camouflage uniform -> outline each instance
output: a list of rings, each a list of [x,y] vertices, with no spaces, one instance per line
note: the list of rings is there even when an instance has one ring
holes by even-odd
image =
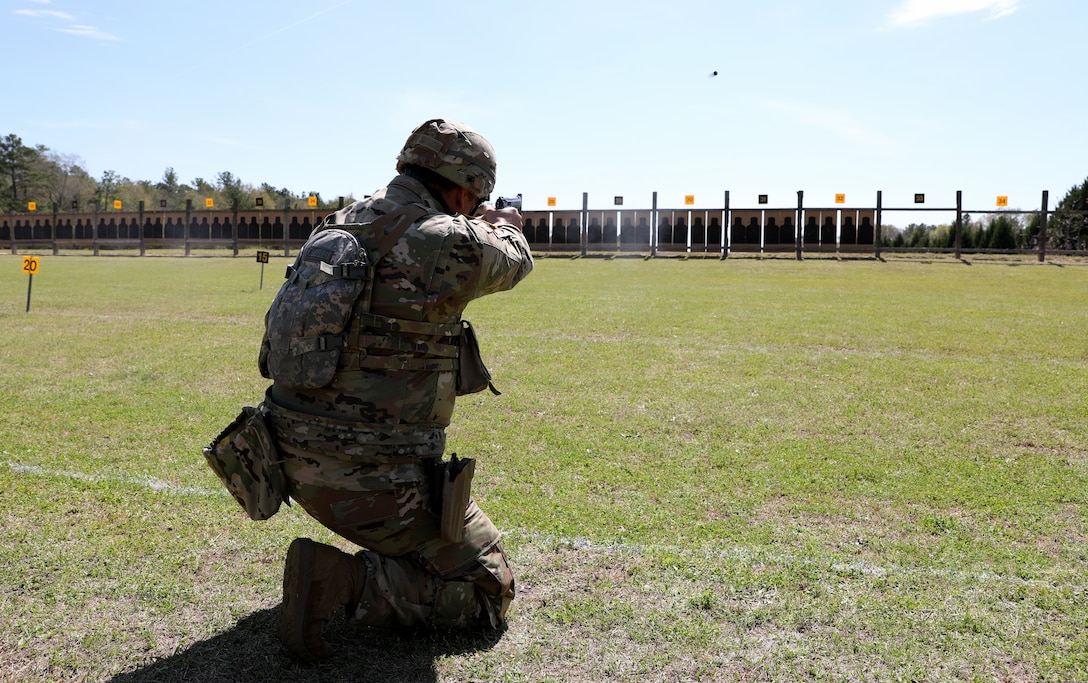
[[[272,433],[283,458],[289,496],[326,527],[365,549],[356,555],[366,561],[366,586],[353,616],[366,625],[476,627],[501,625],[514,592],[514,580],[501,546],[498,530],[473,501],[467,509],[462,542],[442,541],[432,501],[431,466],[445,451],[445,431],[453,411],[458,373],[449,363],[417,364],[408,369],[382,369],[367,361],[406,348],[435,349],[445,341],[439,330],[459,325],[462,312],[472,299],[510,289],[529,273],[533,264],[526,240],[519,229],[445,213],[440,202],[417,180],[402,173],[376,195],[340,210],[314,232],[338,226],[349,231],[408,205],[423,206],[428,212],[413,223],[378,264],[368,314],[354,315],[348,331],[368,340],[365,351],[345,348],[331,382],[319,388],[286,387],[275,381],[265,396]],[[397,319],[386,330],[380,329],[385,318]]]

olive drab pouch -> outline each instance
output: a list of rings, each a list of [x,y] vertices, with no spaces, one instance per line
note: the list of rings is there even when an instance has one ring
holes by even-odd
[[[464,395],[490,389],[493,394],[497,395],[501,393],[494,387],[490,373],[483,362],[477,337],[470,322],[466,320],[461,320],[462,328],[460,336],[460,348],[458,358],[457,395]]]
[[[287,273],[287,279],[278,292],[266,316],[266,331],[260,360],[263,371],[271,378],[287,387],[304,388],[320,388],[330,383],[336,371],[344,342],[343,336],[356,302],[369,285],[371,263],[365,248],[353,233],[337,228],[328,228],[317,233],[305,244]]]
[[[449,461],[437,461],[433,463],[432,480],[432,507],[438,512],[441,537],[450,542],[461,542],[466,518],[466,512],[471,496],[471,484],[474,476],[475,458],[459,458],[454,452]]]
[[[252,520],[266,520],[277,512],[282,502],[289,503],[286,481],[282,463],[266,422],[267,412],[263,405],[256,408],[247,406],[231,424],[225,429],[202,451],[210,467],[217,475],[234,498],[243,508]]]

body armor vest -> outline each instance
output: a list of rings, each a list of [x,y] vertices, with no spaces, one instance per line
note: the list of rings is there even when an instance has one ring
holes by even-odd
[[[259,360],[262,375],[290,388],[321,388],[330,383],[338,370],[378,369],[441,372],[458,371],[458,394],[472,393],[490,387],[495,394],[469,322],[433,323],[377,315],[369,311],[377,265],[410,226],[428,212],[418,205],[406,205],[381,216],[370,223],[323,227],[308,240],[286,273],[286,282],[281,286],[266,316],[266,331]]]

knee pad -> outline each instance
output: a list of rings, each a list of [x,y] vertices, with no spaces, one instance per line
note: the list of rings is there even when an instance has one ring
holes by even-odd
[[[513,575],[501,546],[497,543],[478,559],[478,568],[458,581],[441,581],[437,589],[433,614],[434,626],[453,628],[478,628],[485,627],[500,628],[505,622],[506,614],[515,594],[515,584]]]
[[[476,585],[466,581],[440,582],[436,593],[431,622],[437,628],[472,629],[487,625],[491,621],[481,613],[484,611]]]

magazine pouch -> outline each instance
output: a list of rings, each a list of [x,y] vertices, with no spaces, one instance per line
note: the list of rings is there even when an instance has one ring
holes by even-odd
[[[283,465],[268,428],[266,420],[267,412],[263,405],[257,408],[246,406],[236,419],[225,429],[202,451],[210,467],[217,475],[234,498],[243,508],[252,520],[266,520],[277,512],[282,502],[289,502]]]
[[[497,395],[501,393],[493,385],[491,376],[482,359],[478,341],[471,323],[466,320],[461,320],[462,328],[460,338],[459,363],[457,381],[457,395],[464,395],[490,389],[493,394]]]

